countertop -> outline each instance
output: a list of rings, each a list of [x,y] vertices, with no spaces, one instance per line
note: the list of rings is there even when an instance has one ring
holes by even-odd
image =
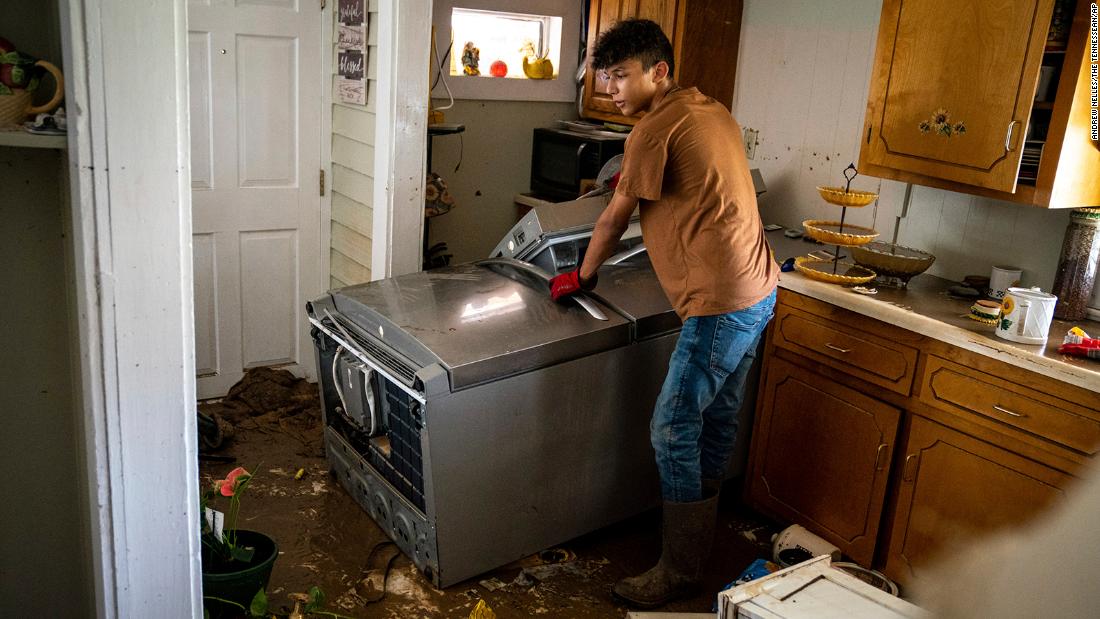
[[[966,318],[972,301],[954,298],[946,294],[946,289],[956,283],[928,274],[921,274],[911,279],[906,290],[878,286],[878,293],[872,296],[859,294],[846,287],[810,279],[795,271],[782,273],[779,284],[781,288],[802,294],[967,350],[1095,392],[1100,392],[1100,360],[1062,355],[1056,352],[1066,332],[1073,326],[1079,326],[1095,338],[1100,332],[1100,322],[1086,320],[1071,322],[1054,319],[1046,345],[1026,345],[996,337],[993,326],[987,326]],[[777,259],[781,262],[787,258],[830,247],[784,237],[782,231],[766,233]]]

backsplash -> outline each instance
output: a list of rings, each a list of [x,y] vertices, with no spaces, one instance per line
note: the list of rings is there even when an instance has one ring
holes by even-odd
[[[745,0],[733,112],[740,125],[760,131],[752,166],[761,169],[768,191],[759,199],[764,222],[799,228],[804,219],[840,219],[840,210],[819,198],[816,185],[843,185],[843,168],[857,161],[881,4],[879,0],[838,0],[828,3]],[[955,281],[968,274],[988,275],[993,264],[1023,268],[1023,283],[1050,290],[1070,212],[1035,208],[915,185],[909,210],[898,229],[898,243],[933,253],[938,259],[928,272]],[[852,188],[881,192],[877,204],[848,210],[846,222],[875,227],[883,240],[890,240],[903,203],[905,184],[861,175],[852,184]]]
[[[933,253],[938,259],[929,272],[956,281],[969,274],[988,275],[992,266],[1014,266],[1022,269],[1021,283],[1049,291],[1053,283],[1063,237],[1070,218],[1070,210],[1049,210],[1012,204],[981,197],[924,187],[914,186],[908,217],[903,219],[899,231],[899,242]],[[902,203],[905,184],[893,181],[882,181],[880,201],[896,195],[898,204]],[[893,227],[893,216],[882,217],[889,209],[879,207],[877,226],[887,240]]]

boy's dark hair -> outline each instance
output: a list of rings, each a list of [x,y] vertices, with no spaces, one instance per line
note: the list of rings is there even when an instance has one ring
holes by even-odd
[[[630,59],[635,59],[640,61],[644,70],[648,70],[660,61],[665,61],[669,68],[669,77],[673,76],[674,65],[672,45],[660,26],[651,20],[641,19],[629,19],[617,22],[598,36],[592,55],[592,67],[596,70],[602,70]]]

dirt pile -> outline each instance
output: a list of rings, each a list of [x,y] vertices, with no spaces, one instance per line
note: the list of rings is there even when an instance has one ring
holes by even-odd
[[[247,370],[244,377],[232,387],[224,398],[200,402],[198,411],[214,421],[225,439],[229,439],[239,429],[257,430],[264,432],[280,431],[293,437],[302,443],[309,456],[323,457],[322,419],[317,385],[295,376],[287,370],[262,367]],[[203,440],[208,451],[216,451],[224,447],[228,440]],[[200,429],[203,424],[200,414]]]

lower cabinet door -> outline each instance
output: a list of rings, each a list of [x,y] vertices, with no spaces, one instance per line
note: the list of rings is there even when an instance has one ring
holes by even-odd
[[[1063,489],[1073,478],[1066,474],[917,415],[912,415],[898,489],[897,502],[885,572],[891,578],[904,584],[911,584],[922,577],[941,551],[955,553],[962,551],[981,535],[1024,522],[1033,518],[1041,511],[1064,497]]]
[[[847,555],[863,565],[870,565],[877,537],[891,459],[901,412],[887,404],[778,358],[771,357],[761,399],[762,403],[754,431],[752,448],[749,499],[758,509],[804,526],[836,545]]]

